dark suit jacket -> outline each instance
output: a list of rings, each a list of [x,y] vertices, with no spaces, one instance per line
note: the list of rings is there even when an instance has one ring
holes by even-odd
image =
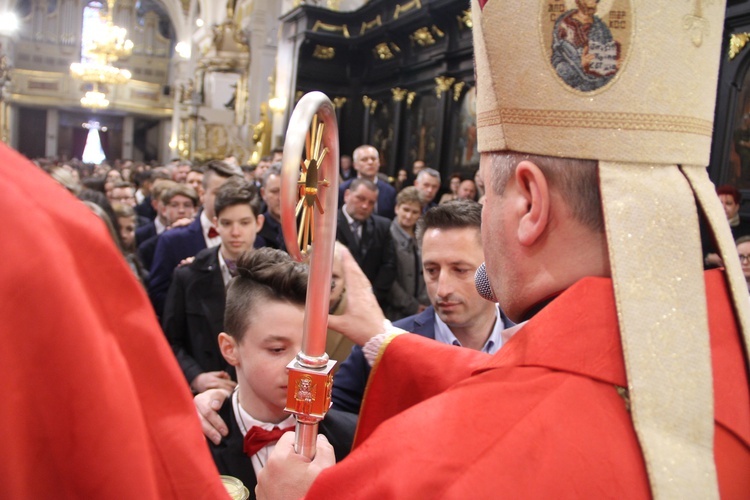
[[[281,250],[286,251],[285,243],[283,238],[281,224],[272,217],[268,211],[263,212],[264,218],[264,223],[262,229],[258,233],[254,245],[255,248],[268,247]]]
[[[374,292],[382,307],[386,309],[388,295],[396,274],[396,262],[395,251],[390,230],[390,221],[377,215],[373,215],[365,221],[362,227],[362,235],[360,239],[360,245],[357,244],[348,222],[341,209],[338,214],[337,227],[337,240],[347,246],[361,268],[372,284]]]
[[[176,270],[167,296],[162,323],[164,331],[174,351],[180,366],[189,383],[202,372],[225,370],[235,379],[235,369],[227,363],[220,352],[217,337],[223,328],[226,293],[218,258],[219,246],[200,251],[192,264]]]
[[[135,212],[139,215],[145,217],[150,220],[153,220],[157,215],[156,211],[152,205],[152,198],[150,195],[145,197],[143,201],[134,208]]]
[[[209,447],[220,474],[233,476],[241,480],[250,492],[250,500],[255,498],[254,490],[257,482],[251,459],[243,451],[244,441],[243,436],[235,419],[231,402],[228,398],[218,413],[227,424],[230,433],[216,446],[208,440]],[[325,418],[319,425],[319,433],[324,434],[334,448],[337,463],[342,460],[350,452],[357,421],[357,415],[330,409]]]
[[[161,317],[174,270],[183,259],[193,256],[206,247],[200,222],[200,216],[198,216],[189,225],[168,230],[161,234],[157,241],[149,276],[148,293],[157,315]]]
[[[371,369],[360,347],[355,345],[350,355],[340,366],[334,377],[332,393],[332,407],[346,412],[359,413],[368,379]],[[406,331],[435,340],[435,309],[431,306],[422,312],[402,319],[393,323],[393,325]],[[501,310],[501,318],[506,329],[514,325]]]
[[[332,395],[332,407],[342,411],[359,414],[360,409],[368,379],[371,369],[364,355],[360,346],[355,345],[347,359],[342,363],[334,376]],[[435,335],[434,327],[435,323],[434,317],[435,309],[431,306],[422,312],[393,323],[398,328],[429,338],[434,339]]]
[[[135,233],[136,245],[139,246],[144,242],[149,239],[157,235],[156,227],[153,219],[150,222],[144,225],[140,226],[136,228]]]
[[[152,266],[156,247],[159,239],[160,235],[155,235],[139,244],[137,250],[137,254],[140,261],[146,270],[150,270]],[[148,283],[148,279],[147,281],[144,283]]]
[[[377,209],[376,213],[381,216],[392,220],[395,216],[396,192],[395,188],[386,182],[379,178],[377,178],[376,184],[378,188],[378,192]],[[344,193],[354,179],[350,179],[341,184],[339,190],[339,207],[343,206]]]

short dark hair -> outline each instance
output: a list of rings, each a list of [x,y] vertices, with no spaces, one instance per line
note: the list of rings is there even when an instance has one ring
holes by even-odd
[[[242,340],[255,315],[254,312],[263,307],[265,302],[270,300],[304,306],[306,298],[309,267],[305,264],[294,261],[285,251],[264,247],[242,254],[237,263],[238,275],[231,280],[227,290],[224,320],[225,332],[238,341]]]
[[[214,175],[218,175],[224,178],[238,177],[242,177],[242,170],[238,167],[234,167],[221,160],[213,160],[204,165],[204,176],[202,182],[204,189],[207,189],[209,181]]]
[[[245,204],[249,206],[256,217],[261,213],[261,204],[257,188],[251,183],[240,177],[233,176],[220,186],[216,193],[214,206],[215,210],[215,215],[218,217],[224,209],[236,205]]]
[[[376,183],[368,179],[359,177],[354,179],[350,184],[348,188],[349,191],[352,192],[356,191],[360,185],[364,185],[368,189],[375,192],[378,192],[378,188]]]
[[[477,202],[470,200],[454,200],[434,207],[428,210],[418,222],[416,232],[417,238],[420,244],[426,231],[433,228],[440,229],[453,229],[474,228],[481,232],[481,218],[482,206]]]

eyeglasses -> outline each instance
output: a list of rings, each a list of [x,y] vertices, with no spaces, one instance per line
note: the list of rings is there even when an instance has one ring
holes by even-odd
[[[750,262],[750,255],[740,254],[739,253],[739,258],[741,263],[744,262]]]

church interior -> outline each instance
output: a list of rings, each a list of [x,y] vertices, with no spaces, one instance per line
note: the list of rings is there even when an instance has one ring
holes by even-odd
[[[381,153],[381,171],[391,176],[420,158],[444,175],[477,167],[473,58],[469,4],[466,0],[236,0],[0,0],[0,139],[30,158],[81,159],[92,130],[97,130],[104,157],[162,164],[178,158],[199,162],[235,156],[241,164],[252,164],[283,143],[285,129],[295,103],[306,91],[321,90],[334,102],[340,130],[341,154],[348,154],[361,143],[373,144]],[[729,183],[750,191],[750,53],[745,46],[750,38],[750,1],[728,0],[716,108],[716,120],[709,173],[716,185]],[[567,0],[549,0],[550,8],[564,4]],[[694,0],[696,10],[705,0]]]

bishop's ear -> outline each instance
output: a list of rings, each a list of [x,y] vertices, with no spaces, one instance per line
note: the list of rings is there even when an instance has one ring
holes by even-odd
[[[550,212],[550,195],[548,182],[542,170],[534,163],[530,161],[523,161],[518,164],[515,174],[516,187],[525,204],[519,220],[518,231],[519,242],[523,245],[528,246],[535,244],[544,233],[548,225]]]
[[[225,359],[231,366],[239,366],[239,347],[236,339],[224,332],[221,332],[218,336],[218,340],[221,353]]]

